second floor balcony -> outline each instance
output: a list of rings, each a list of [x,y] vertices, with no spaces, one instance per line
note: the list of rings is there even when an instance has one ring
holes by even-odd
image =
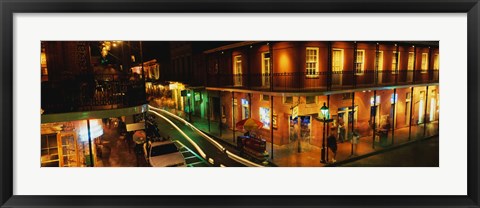
[[[130,107],[141,105],[146,103],[145,92],[145,84],[143,80],[138,78],[124,76],[117,74],[94,74],[96,75],[68,76],[56,81],[44,81],[41,85],[41,106],[45,114],[98,110],[103,110]]]
[[[350,70],[345,70],[341,71],[337,71],[313,73],[299,72],[290,72],[251,74],[218,74],[215,76],[209,76],[207,87],[241,88],[245,89],[271,91],[284,91],[288,92],[297,91],[318,91],[341,90],[361,88],[393,86],[430,83],[438,83],[439,79],[439,70],[433,70],[366,70],[361,72]]]

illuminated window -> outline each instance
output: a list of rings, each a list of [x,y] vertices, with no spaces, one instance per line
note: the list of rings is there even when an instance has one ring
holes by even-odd
[[[343,57],[344,59],[343,53],[343,49],[333,49],[332,68],[332,70],[337,72],[342,71],[343,71]]]
[[[421,67],[422,73],[426,73],[428,69],[428,53],[422,53],[422,62]]]
[[[42,49],[41,56],[41,71],[42,79],[43,81],[43,76],[44,76],[48,75],[47,62],[46,56],[45,49]]]
[[[380,104],[380,97],[381,96],[377,95],[375,101],[373,95],[370,100],[371,107],[372,106],[376,106]]]
[[[435,70],[439,70],[439,54],[435,54],[434,57],[434,62],[433,69]]]
[[[397,55],[397,51],[393,51],[392,61],[392,65],[391,70],[392,68],[392,73],[396,74],[399,69],[400,61],[400,53],[399,51]],[[398,61],[398,65],[397,63]]]
[[[241,86],[242,84],[242,57],[239,55],[234,57],[234,70],[233,68],[234,84],[236,86]]]
[[[318,62],[319,48],[317,47],[307,47],[306,50],[306,76],[311,78],[315,78],[319,77],[319,72],[318,67],[319,69]]]
[[[260,120],[263,124],[263,128],[268,129],[270,129],[270,108],[262,107],[260,107]]]
[[[355,66],[356,74],[359,75],[363,74],[364,72],[365,50],[357,50],[356,55],[356,59]]]
[[[398,99],[398,94],[392,94],[390,99],[391,103],[392,104],[393,104],[397,103]]]
[[[409,52],[408,59],[408,63],[407,70],[413,70],[414,68],[414,52]]]
[[[270,85],[270,72],[271,74],[270,65],[270,53],[268,52],[264,52],[266,53],[262,53],[262,86],[264,86],[265,87]]]
[[[383,51],[378,51],[376,55],[377,55],[378,59],[378,64],[377,62],[378,66],[377,67],[379,68],[376,68],[380,71],[384,70],[383,69]]]

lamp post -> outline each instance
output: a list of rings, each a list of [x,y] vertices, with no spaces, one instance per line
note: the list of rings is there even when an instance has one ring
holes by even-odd
[[[323,118],[317,118],[318,121],[319,119],[322,123],[323,121],[323,132],[322,145],[321,154],[321,158],[320,162],[322,163],[326,163],[326,153],[327,151],[325,146],[326,142],[325,143],[326,127],[326,123],[333,121],[330,119],[329,108],[327,107],[325,101],[320,109],[320,113],[321,112]]]
[[[189,120],[190,124],[192,122],[191,117],[191,111],[192,111],[190,102],[191,102],[190,100],[191,94],[189,90],[187,93],[187,100],[188,110]]]

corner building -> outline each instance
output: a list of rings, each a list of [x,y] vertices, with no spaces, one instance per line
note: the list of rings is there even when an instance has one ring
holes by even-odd
[[[218,137],[234,141],[236,136],[243,134],[241,130],[235,129],[235,123],[243,119],[251,117],[262,122],[265,126],[255,133],[268,142],[272,159],[278,155],[277,162],[281,165],[297,165],[302,163],[281,159],[289,155],[306,152],[314,152],[323,146],[327,146],[323,138],[335,131],[340,134],[339,124],[344,123],[344,143],[340,141],[337,133],[338,150],[337,161],[417,139],[438,135],[439,107],[439,43],[432,41],[365,42],[359,41],[261,41],[251,41],[222,46],[204,52],[206,61],[206,75],[205,86],[207,98],[207,113],[204,117],[208,121],[209,132]],[[325,131],[322,120],[318,119],[320,110],[324,103],[330,109],[330,118],[334,120],[326,124]],[[292,118],[294,111],[298,112],[297,117]],[[356,135],[360,138],[353,140],[352,135]]]

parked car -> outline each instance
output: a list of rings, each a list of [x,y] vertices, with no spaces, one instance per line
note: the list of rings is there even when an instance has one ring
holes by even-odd
[[[152,167],[179,167],[181,166],[186,167],[186,163],[183,155],[179,151],[176,145],[171,141],[149,141],[144,144],[144,153],[147,160]]]

